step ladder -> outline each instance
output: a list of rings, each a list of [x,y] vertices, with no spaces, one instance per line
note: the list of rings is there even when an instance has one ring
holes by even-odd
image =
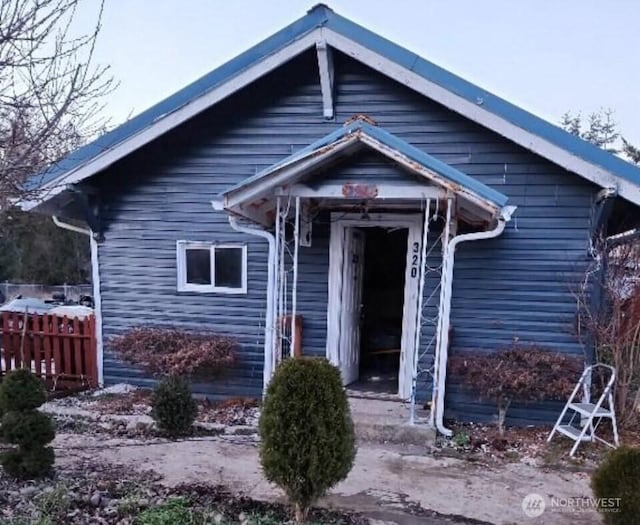
[[[600,363],[586,367],[547,439],[549,443],[557,432],[575,441],[569,455],[573,457],[580,443],[598,441],[612,448],[619,446],[619,438],[615,414],[613,396],[613,388],[616,376],[616,372],[614,367]],[[595,404],[591,402],[591,384],[594,370],[601,370],[609,376],[602,393]],[[599,425],[604,419],[610,419],[612,424],[614,441],[611,443],[595,435]],[[573,412],[568,423],[563,423],[569,410]],[[576,397],[582,389],[582,400],[577,402]]]

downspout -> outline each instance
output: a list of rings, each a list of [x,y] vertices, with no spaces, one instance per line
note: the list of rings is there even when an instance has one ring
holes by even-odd
[[[53,223],[59,228],[67,230],[86,235],[91,237],[93,234],[90,229],[84,228],[60,221],[57,216],[52,216]]]
[[[94,305],[96,340],[96,355],[99,387],[104,385],[104,372],[103,361],[104,357],[101,304],[100,277],[98,258],[98,245],[93,231],[89,229],[73,225],[62,221],[56,216],[52,216],[53,223],[59,228],[89,236],[90,242],[91,262],[92,276],[92,289]]]
[[[440,312],[437,330],[437,340],[435,356],[435,362],[436,366],[432,397],[431,424],[436,427],[437,431],[446,436],[451,436],[454,432],[444,426],[444,406],[446,382],[446,371],[448,356],[449,333],[455,249],[460,243],[494,238],[501,235],[515,210],[516,206],[507,206],[501,210],[496,226],[492,230],[457,235],[448,242],[443,258],[443,267],[441,279]]]
[[[263,393],[265,392],[272,375],[273,369],[273,347],[275,320],[274,315],[275,287],[275,251],[276,247],[275,236],[268,231],[240,225],[235,217],[229,214],[229,223],[232,229],[239,232],[263,238],[267,240],[268,244],[268,268],[267,291],[267,300],[265,326],[264,361],[263,388]],[[214,209],[218,209],[218,203],[214,203]]]

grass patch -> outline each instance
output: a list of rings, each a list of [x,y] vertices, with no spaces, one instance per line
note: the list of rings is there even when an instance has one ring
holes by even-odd
[[[174,497],[160,505],[146,509],[135,518],[134,525],[173,525],[177,524],[186,525],[205,525],[207,521],[207,517],[204,512],[198,511],[194,511],[187,500],[181,497]]]

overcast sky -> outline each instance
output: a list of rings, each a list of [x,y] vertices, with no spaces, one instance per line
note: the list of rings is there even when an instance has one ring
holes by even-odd
[[[603,107],[614,109],[621,130],[633,143],[640,144],[640,1],[632,0],[332,0],[327,4],[340,14],[419,54],[425,58],[556,124],[565,111],[589,113]],[[96,53],[97,62],[110,65],[120,86],[107,100],[106,113],[117,123],[155,103],[303,15],[315,2],[311,0],[106,0],[102,31]],[[90,13],[83,14],[80,23],[90,23]]]

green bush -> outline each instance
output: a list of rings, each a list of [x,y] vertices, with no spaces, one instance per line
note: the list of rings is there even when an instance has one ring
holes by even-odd
[[[169,376],[160,381],[156,386],[151,397],[151,404],[152,408],[151,415],[160,430],[173,437],[189,434],[196,417],[198,408],[194,400],[187,380],[177,376]]]
[[[592,475],[591,484],[595,497],[603,502],[599,508],[605,523],[611,525],[637,525],[640,514],[640,448],[622,446],[609,453],[602,463]],[[620,498],[614,502],[608,498]]]
[[[3,438],[6,442],[20,445],[25,448],[33,448],[42,443],[46,444],[52,441],[55,436],[55,432],[49,416],[43,413],[33,410],[19,412],[13,411],[7,412],[2,421],[2,432]]]
[[[0,384],[0,413],[4,413],[10,411],[18,411],[35,409],[42,405],[46,400],[46,390],[42,381],[26,369],[18,369],[8,373],[4,380]]]
[[[298,523],[304,522],[311,505],[337,483],[346,478],[352,467],[356,451],[354,428],[346,395],[343,388],[339,370],[324,359],[299,357],[287,360],[278,367],[268,387],[259,424],[261,441],[260,458],[266,478],[283,489],[294,506]]]
[[[20,369],[9,373],[0,386],[0,404],[3,412],[1,432],[3,442],[18,446],[3,453],[0,457],[0,462],[7,473],[15,478],[26,479],[41,477],[48,474],[52,469],[55,459],[53,448],[46,446],[55,438],[55,432],[51,419],[45,414],[36,410],[46,399],[46,392],[41,381],[28,370]]]

